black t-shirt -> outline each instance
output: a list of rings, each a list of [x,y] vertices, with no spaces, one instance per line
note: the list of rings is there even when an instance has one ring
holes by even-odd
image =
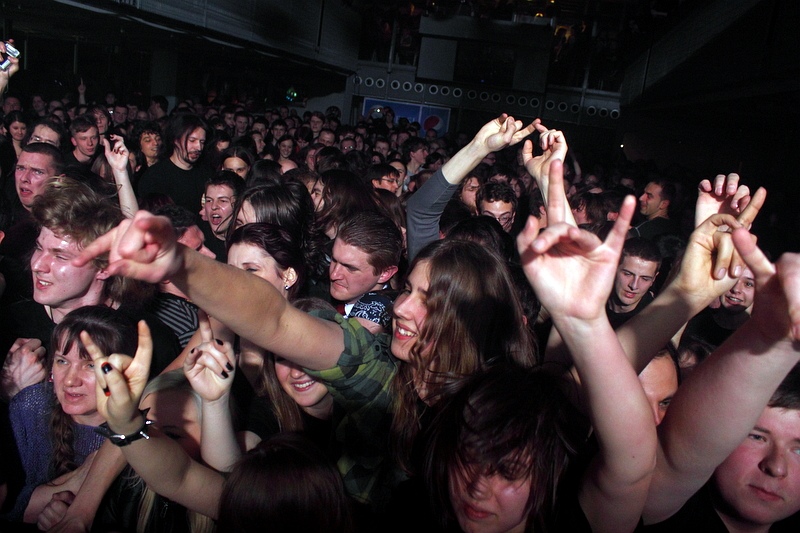
[[[141,178],[138,184],[138,197],[143,200],[150,194],[164,194],[168,196],[178,205],[183,206],[199,218],[200,201],[205,191],[205,181],[213,175],[213,170],[205,164],[199,163],[189,170],[184,170],[178,167],[169,159],[165,159],[148,168]]]

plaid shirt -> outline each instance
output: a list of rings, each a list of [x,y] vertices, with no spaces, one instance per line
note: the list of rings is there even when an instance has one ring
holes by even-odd
[[[339,314],[329,311],[314,311],[314,316],[337,322],[343,330],[345,347],[336,367],[320,371],[305,370],[309,375],[326,383],[334,398],[333,428],[335,441],[339,448],[338,467],[348,494],[358,501],[369,504],[378,509],[388,501],[392,489],[406,477],[389,454],[389,439],[392,416],[392,398],[390,387],[397,370],[397,362],[390,352],[390,340],[387,334],[373,335],[354,319],[345,319]]]

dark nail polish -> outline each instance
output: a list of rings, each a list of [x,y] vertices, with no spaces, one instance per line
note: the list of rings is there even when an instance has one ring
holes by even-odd
[[[231,362],[226,362],[226,365],[225,365],[228,371],[233,371],[234,369],[234,367],[229,363]]]
[[[215,341],[218,345],[222,346],[223,345],[223,341],[219,339],[215,339]]]
[[[103,390],[106,397],[110,397],[111,395],[111,393],[108,387],[103,388]]]
[[[107,374],[111,372],[113,368],[110,364],[106,362],[101,365],[101,369],[104,374]]]
[[[190,351],[191,354],[194,354],[196,350],[196,346],[194,349],[193,347]]]
[[[221,376],[223,379],[227,379],[229,376],[229,374],[225,371],[224,370],[221,372]]]

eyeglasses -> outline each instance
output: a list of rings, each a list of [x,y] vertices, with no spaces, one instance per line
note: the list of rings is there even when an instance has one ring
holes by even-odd
[[[488,211],[485,211],[480,214],[493,218],[498,221],[501,225],[505,226],[511,221],[513,217],[513,213],[506,213],[502,215],[498,216]]]
[[[390,179],[392,178],[381,177],[380,180],[381,181],[389,183],[393,183],[399,185],[401,185],[403,181],[402,178]]]
[[[39,135],[32,135],[30,141],[35,143],[37,142],[41,142],[48,143],[55,146],[57,145],[54,141],[40,137]]]

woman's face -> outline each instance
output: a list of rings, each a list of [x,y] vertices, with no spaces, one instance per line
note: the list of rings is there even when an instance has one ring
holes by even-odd
[[[58,402],[65,413],[71,416],[74,421],[79,424],[94,426],[101,424],[104,420],[97,410],[94,366],[91,359],[85,359],[81,357],[78,348],[78,342],[74,342],[70,350],[66,354],[59,350],[55,354],[52,368],[53,384]]]
[[[13,140],[20,142],[24,139],[27,131],[27,127],[25,123],[21,122],[13,122],[9,127],[9,132]]]
[[[228,157],[223,161],[222,168],[224,170],[229,170],[234,172],[238,175],[243,179],[246,179],[249,171],[250,167],[243,159],[236,157]]]
[[[393,335],[391,345],[392,354],[401,361],[410,362],[410,351],[422,331],[427,315],[427,300],[429,284],[429,261],[420,261],[414,268],[408,276],[404,288],[394,302],[393,311]]]
[[[315,160],[316,150],[312,149],[309,149],[306,155],[305,162],[307,167],[311,170],[315,170]]]
[[[249,272],[267,281],[286,297],[288,292],[285,286],[291,284],[285,275],[285,271],[281,269],[273,257],[259,247],[251,244],[243,243],[238,243],[230,247],[228,254],[228,264]]]
[[[461,192],[461,199],[463,203],[472,209],[476,211],[476,195],[480,186],[478,178],[472,177],[466,180]]]
[[[451,504],[462,531],[469,533],[524,533],[529,512],[528,507],[531,485],[530,476],[519,480],[509,480],[497,473],[490,475],[480,474],[472,481],[467,476],[451,472],[449,490]]]
[[[159,134],[151,132],[144,132],[140,138],[140,149],[146,158],[156,158],[161,147],[162,143],[161,137]]]
[[[326,386],[309,376],[298,366],[282,358],[276,358],[275,365],[276,376],[283,390],[307,413],[317,418],[326,419],[330,417],[332,402],[332,398]]]
[[[189,456],[199,461],[201,457],[200,444],[201,440],[201,426],[196,402],[193,395],[188,390],[168,389],[163,389],[150,394],[141,400],[140,405],[142,409],[151,408],[147,417],[154,421],[154,425],[163,433],[179,443]]]
[[[278,147],[279,147],[280,157],[284,159],[289,159],[293,152],[294,143],[290,140],[286,140],[281,142]]]
[[[251,132],[251,137],[255,143],[256,147],[256,153],[259,154],[262,152],[265,147],[265,143],[263,139],[263,135],[259,132]]]
[[[246,224],[252,223],[256,223],[257,221],[253,207],[251,203],[247,200],[245,200],[240,208],[235,221],[234,229],[237,229],[242,226]]]

